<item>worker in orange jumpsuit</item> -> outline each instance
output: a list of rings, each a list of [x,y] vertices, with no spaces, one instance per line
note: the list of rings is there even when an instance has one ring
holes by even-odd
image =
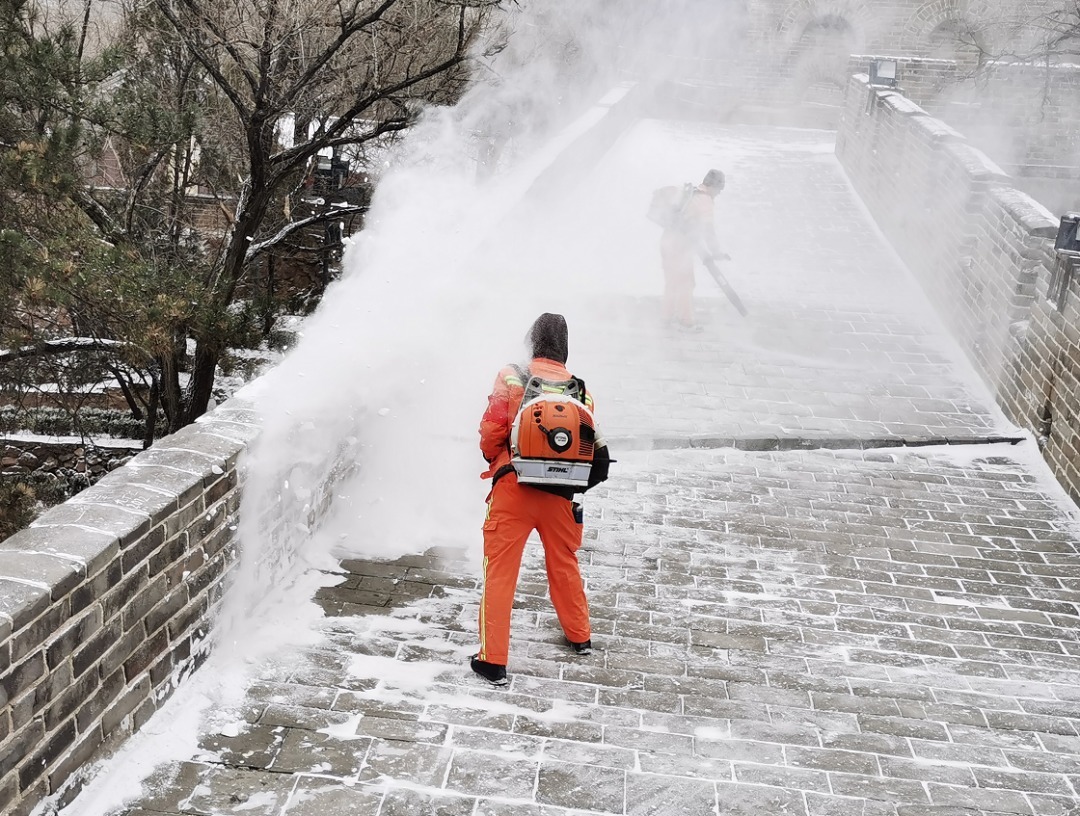
[[[588,655],[592,649],[589,610],[577,557],[582,541],[581,506],[573,501],[574,488],[520,485],[511,460],[509,440],[512,426],[525,391],[519,367],[507,366],[499,372],[480,425],[480,448],[489,466],[482,478],[493,478],[484,525],[483,593],[480,601],[479,624],[480,649],[471,659],[472,670],[496,686],[507,685],[506,667],[509,650],[511,612],[526,540],[534,529],[539,533],[544,550],[550,596],[568,645],[575,654]],[[562,315],[544,313],[534,323],[527,338],[533,351],[527,373],[551,380],[569,380],[572,376],[565,366],[568,356],[568,328]],[[598,437],[589,488],[607,478],[607,448]],[[585,406],[592,409],[592,398],[585,391]]]
[[[664,229],[661,238],[661,261],[665,279],[664,310],[665,322],[690,331],[701,331],[695,319],[692,296],[695,282],[694,267],[695,257],[704,250],[716,258],[729,259],[727,255],[719,251],[714,222],[714,199],[725,187],[725,177],[721,171],[714,169],[708,171],[701,184],[696,187],[675,222]]]

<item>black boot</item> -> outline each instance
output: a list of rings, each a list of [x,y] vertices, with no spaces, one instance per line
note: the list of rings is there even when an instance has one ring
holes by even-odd
[[[495,686],[504,686],[508,685],[509,681],[507,677],[505,665],[501,665],[479,660],[477,655],[473,655],[470,660],[471,667],[473,671]]]
[[[566,642],[574,653],[578,655],[588,655],[592,653],[592,648],[591,639],[581,643],[576,643],[566,638]]]

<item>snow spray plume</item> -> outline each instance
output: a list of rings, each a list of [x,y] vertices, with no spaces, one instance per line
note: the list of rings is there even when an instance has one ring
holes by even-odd
[[[609,3],[587,4],[566,0],[514,6],[492,37],[505,37],[503,49],[493,59],[479,60],[478,81],[455,109],[430,109],[390,157],[365,225],[346,253],[343,277],[332,285],[285,361],[249,393],[264,420],[264,432],[246,456],[238,573],[225,605],[226,641],[249,639],[252,609],[287,587],[305,568],[336,569],[339,557],[387,559],[439,545],[479,549],[484,495],[476,431],[495,372],[505,363],[526,357],[521,338],[538,313],[552,311],[566,315],[573,332],[586,321],[580,295],[585,288],[604,289],[607,269],[580,267],[573,242],[543,248],[550,212],[542,207],[522,208],[521,202],[552,159],[547,145],[621,75],[620,47],[633,46],[628,30],[648,31],[649,4],[628,7]]]

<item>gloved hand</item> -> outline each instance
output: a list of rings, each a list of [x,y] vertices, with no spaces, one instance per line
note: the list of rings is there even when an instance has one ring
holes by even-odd
[[[715,260],[728,261],[733,260],[729,254],[722,252],[713,253],[713,257]]]

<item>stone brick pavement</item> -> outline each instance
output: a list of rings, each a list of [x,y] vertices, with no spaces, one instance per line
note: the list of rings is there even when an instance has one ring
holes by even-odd
[[[280,653],[262,668],[233,724],[203,728],[199,750],[156,769],[139,799],[114,812],[126,816],[217,814],[232,816],[534,816],[682,814],[813,816],[1080,816],[1080,537],[1075,520],[1029,442],[875,450],[734,450],[725,444],[770,439],[773,447],[868,447],[896,439],[976,441],[1009,432],[928,314],[916,307],[901,269],[870,264],[884,289],[859,285],[859,254],[886,256],[826,156],[811,162],[823,135],[759,128],[756,140],[772,139],[788,189],[822,190],[793,230],[833,236],[826,243],[838,273],[819,276],[814,288],[746,286],[762,315],[756,324],[735,324],[722,301],[701,304],[714,318],[703,335],[670,335],[647,316],[656,300],[626,300],[596,361],[631,356],[668,382],[653,425],[638,416],[619,376],[592,380],[622,447],[615,478],[587,498],[587,539],[581,553],[599,650],[585,659],[567,654],[547,596],[540,547],[527,549],[514,616],[509,689],[492,689],[469,673],[465,660],[474,648],[479,567],[454,550],[407,557],[394,562],[345,561],[343,581],[317,594],[328,615],[318,644]],[[842,227],[816,212],[846,212],[854,261],[840,253]],[[747,134],[717,130],[710,135],[720,153]],[[768,199],[779,180],[765,178],[755,194]],[[769,154],[740,147],[741,162]]]
[[[983,813],[1080,815],[1080,648],[1075,530],[1011,446],[998,445],[959,460],[954,450],[843,452],[668,451],[630,454],[621,462],[620,477],[588,506],[589,536],[582,553],[599,650],[587,659],[568,655],[547,599],[540,549],[530,546],[520,583],[508,690],[491,689],[468,674],[463,662],[473,644],[478,590],[471,568],[447,552],[386,562],[346,562],[347,581],[320,593],[330,618],[324,644],[281,658],[250,691],[241,734],[205,734],[200,754],[159,771],[147,797],[126,814],[546,814],[788,814],[802,816],[972,816]],[[386,661],[410,663],[404,677]]]

